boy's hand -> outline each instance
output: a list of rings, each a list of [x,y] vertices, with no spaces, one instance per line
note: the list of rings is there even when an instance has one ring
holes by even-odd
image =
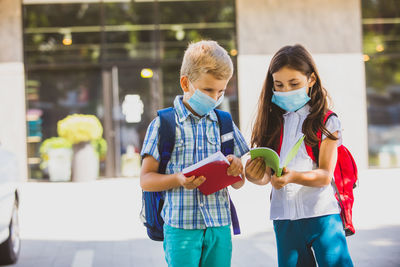
[[[284,187],[286,184],[291,183],[294,175],[294,171],[292,171],[285,167],[284,169],[283,167],[282,175],[279,177],[276,176],[276,174],[273,175],[271,179],[271,183],[274,188],[278,190]]]
[[[243,167],[242,163],[240,159],[233,155],[229,155],[226,157],[230,163],[230,165],[228,169],[227,170],[227,174],[231,176],[238,176],[243,174]]]
[[[264,176],[266,169],[266,167],[264,159],[262,157],[258,157],[252,160],[250,158],[246,163],[245,171],[246,177],[248,177],[254,179],[262,179]]]
[[[182,174],[184,173],[178,173],[177,176],[179,182],[181,186],[182,186],[186,189],[190,189],[188,190],[194,189],[201,185],[206,179],[204,176],[197,176],[199,177],[193,176],[187,177]]]

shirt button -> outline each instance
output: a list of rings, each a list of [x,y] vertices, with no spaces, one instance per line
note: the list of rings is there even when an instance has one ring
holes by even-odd
[[[201,148],[203,147],[198,147],[199,150],[203,149]]]
[[[205,205],[202,203],[200,203],[199,206],[202,207]]]

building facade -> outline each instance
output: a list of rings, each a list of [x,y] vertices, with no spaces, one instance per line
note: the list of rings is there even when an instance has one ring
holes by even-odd
[[[102,122],[109,149],[102,165],[102,175],[110,177],[124,175],[124,161],[128,155],[139,151],[148,124],[155,115],[157,109],[171,105],[175,95],[180,94],[179,79],[180,62],[188,42],[203,39],[215,39],[231,54],[235,67],[235,73],[228,86],[223,109],[230,111],[245,136],[249,141],[258,99],[270,60],[274,53],[284,45],[302,44],[313,54],[323,82],[333,100],[332,107],[342,121],[344,142],[353,153],[360,168],[375,167],[400,167],[400,141],[395,133],[400,125],[396,111],[400,104],[398,94],[400,71],[394,63],[399,54],[399,9],[395,1],[340,0],[336,1],[304,0],[285,1],[271,0],[211,0],[207,1],[173,0],[29,0],[17,1],[7,0],[0,2],[0,22],[0,36],[7,41],[0,44],[0,70],[1,90],[0,121],[4,124],[10,121],[9,113],[16,117],[8,129],[0,129],[0,140],[20,156],[21,166],[28,166],[30,178],[46,178],[46,173],[39,168],[40,160],[38,149],[43,140],[57,135],[57,122],[69,114],[80,113],[96,115]],[[385,83],[379,82],[381,69],[390,70],[395,78]]]
[[[0,122],[2,126],[0,128],[0,144],[6,149],[15,153],[18,159],[20,179],[25,180],[28,174],[27,163],[26,124],[25,113],[26,115],[25,103],[24,67],[23,56],[23,40],[22,17],[22,7],[20,1],[8,0],[0,1],[0,38],[3,40],[0,44]]]

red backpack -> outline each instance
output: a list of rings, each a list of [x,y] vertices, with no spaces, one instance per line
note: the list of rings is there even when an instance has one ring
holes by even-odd
[[[352,208],[354,200],[353,191],[356,185],[358,178],[357,166],[350,152],[343,144],[338,147],[337,163],[334,172],[334,183],[332,180],[332,184],[336,191],[335,197],[338,201],[341,208],[341,216],[346,236],[354,235],[355,231],[352,221]],[[317,136],[319,140],[318,146],[311,147],[305,144],[306,149],[308,154],[318,167],[319,151],[322,138],[322,133],[319,129]],[[329,109],[324,118],[324,125],[331,116],[338,116]],[[281,147],[283,135],[283,131],[281,129],[280,144],[277,151],[279,151]]]

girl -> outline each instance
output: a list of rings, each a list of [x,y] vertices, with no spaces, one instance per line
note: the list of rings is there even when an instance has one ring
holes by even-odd
[[[308,154],[304,142],[300,148],[298,153],[283,171],[282,176],[278,177],[266,166],[262,157],[247,161],[246,168],[246,176],[249,181],[259,185],[272,184],[270,217],[273,222],[277,245],[279,266],[316,266],[316,262],[320,266],[353,266],[349,253],[340,216],[340,211],[331,182],[337,159],[337,148],[341,143],[341,124],[336,116],[331,116],[324,125],[323,120],[328,108],[328,95],[322,84],[312,57],[304,47],[300,45],[282,47],[272,58],[263,87],[259,102],[257,115],[252,134],[251,143],[252,147],[269,147],[280,151],[281,158],[285,158],[293,144],[304,134],[306,143],[311,147],[318,145],[317,131],[321,129],[322,137],[319,153],[318,165],[314,163]]]

